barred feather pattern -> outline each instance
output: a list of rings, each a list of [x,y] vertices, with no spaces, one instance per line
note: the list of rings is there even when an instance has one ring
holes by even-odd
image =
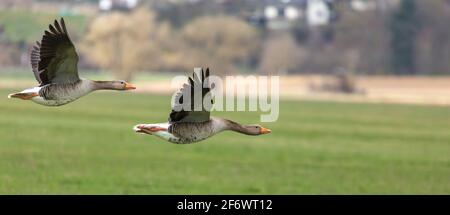
[[[168,131],[174,135],[175,136],[179,138],[177,143],[179,143],[183,144],[197,142],[205,139],[213,135],[214,135],[214,129],[212,125],[213,124],[211,120],[204,122],[186,122],[174,123],[169,126]]]
[[[31,62],[32,70],[37,80],[40,84],[40,86],[44,86],[48,84],[57,83],[72,83],[79,80],[77,65],[78,61],[78,56],[75,48],[69,37],[63,18],[62,17],[59,23],[56,19],[53,25],[49,25],[49,29],[44,31],[44,35],[42,36],[41,43],[37,41],[31,52]]]
[[[39,96],[43,97],[46,100],[67,100],[72,101],[92,91],[92,87],[88,87],[84,86],[86,85],[85,81],[81,80],[72,83],[54,84],[50,84],[43,86],[39,92]]]
[[[222,131],[229,129],[229,126],[225,119],[212,117],[210,120],[203,122],[181,122],[171,123],[167,131],[177,138],[167,139],[171,142],[179,144],[188,144],[198,142],[208,138]]]
[[[36,79],[40,85],[41,87],[43,84],[42,80],[40,77],[40,72],[44,72],[43,71],[39,71],[38,69],[40,58],[40,50],[41,44],[37,41],[36,40],[36,45],[34,46],[31,52],[30,58],[32,70],[34,75]]]

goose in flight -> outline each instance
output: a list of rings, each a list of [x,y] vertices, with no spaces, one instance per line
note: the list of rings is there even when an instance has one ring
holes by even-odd
[[[138,124],[132,129],[136,132],[144,134],[154,135],[170,142],[178,144],[187,144],[197,142],[203,140],[223,131],[228,130],[248,135],[260,135],[272,132],[268,129],[256,124],[252,125],[243,125],[227,119],[222,118],[210,117],[210,108],[205,108],[203,105],[203,101],[212,101],[210,92],[211,88],[210,84],[207,82],[209,75],[209,69],[204,73],[202,68],[200,74],[194,72],[193,77],[188,79],[189,84],[184,84],[180,91],[175,97],[175,100],[178,101],[173,108],[169,116],[169,122],[153,124]],[[184,110],[179,106],[183,106],[183,95],[191,95],[191,109],[188,111]],[[194,99],[194,89],[200,86],[202,90],[202,100]],[[195,107],[202,107],[200,108],[195,109]]]
[[[7,98],[17,98],[25,100],[30,100],[39,104],[47,106],[58,106],[66,104],[75,100],[95,90],[128,90],[135,89],[135,86],[124,81],[96,81],[79,78],[77,69],[78,57],[75,47],[69,37],[63,18],[62,17],[59,24],[56,19],[53,25],[49,25],[49,30],[46,30],[41,41],[36,43],[31,52],[31,66],[35,77],[39,84],[39,86],[22,91],[22,92],[10,94]]]

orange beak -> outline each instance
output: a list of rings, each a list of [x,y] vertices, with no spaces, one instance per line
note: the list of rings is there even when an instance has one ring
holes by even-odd
[[[261,127],[260,135],[261,134],[266,134],[271,133],[271,130],[263,127]]]
[[[133,90],[137,88],[132,84],[128,83],[127,83],[125,83],[125,90]]]

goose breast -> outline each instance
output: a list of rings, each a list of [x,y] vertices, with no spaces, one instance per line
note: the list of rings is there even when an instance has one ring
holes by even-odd
[[[39,97],[33,97],[33,101],[37,103],[49,106],[57,106],[66,104],[75,100],[87,94],[92,91],[92,86],[89,82],[84,80],[81,80],[73,83],[55,84],[49,84],[44,86],[40,88],[39,93]]]
[[[210,121],[202,122],[180,122],[171,124],[168,129],[170,133],[172,133],[175,137],[179,138],[179,142],[182,143],[191,143],[200,141],[205,139],[217,133],[215,129],[214,128],[214,124],[212,120],[208,120]]]

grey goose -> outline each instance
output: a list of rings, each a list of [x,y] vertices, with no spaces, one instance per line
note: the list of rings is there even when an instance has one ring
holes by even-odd
[[[206,73],[201,70],[200,75],[194,72],[193,77],[188,79],[189,84],[184,84],[183,86],[175,97],[177,101],[170,114],[168,122],[152,124],[139,124],[134,126],[133,130],[138,133],[154,135],[172,143],[183,144],[195,143],[210,137],[220,132],[228,130],[248,135],[260,135],[272,132],[268,129],[256,124],[252,125],[243,125],[233,121],[224,118],[210,117],[210,109],[203,107],[203,101],[212,100],[210,91],[212,86],[207,82],[205,82],[209,76],[209,69],[206,69]],[[186,111],[176,105],[183,105],[183,95],[191,95],[191,111]],[[195,86],[202,86],[202,100],[193,100],[193,94]],[[195,111],[194,106],[202,107],[202,110]]]
[[[45,31],[41,41],[36,43],[31,52],[31,66],[35,77],[39,84],[39,86],[22,91],[22,92],[10,94],[8,98],[17,98],[25,100],[30,100],[39,104],[47,106],[60,106],[71,102],[95,90],[127,90],[136,89],[133,85],[123,81],[96,81],[79,78],[77,65],[78,61],[78,56],[75,48],[69,37],[64,20],[62,17],[59,24],[56,19],[53,25],[49,25],[49,29]]]

